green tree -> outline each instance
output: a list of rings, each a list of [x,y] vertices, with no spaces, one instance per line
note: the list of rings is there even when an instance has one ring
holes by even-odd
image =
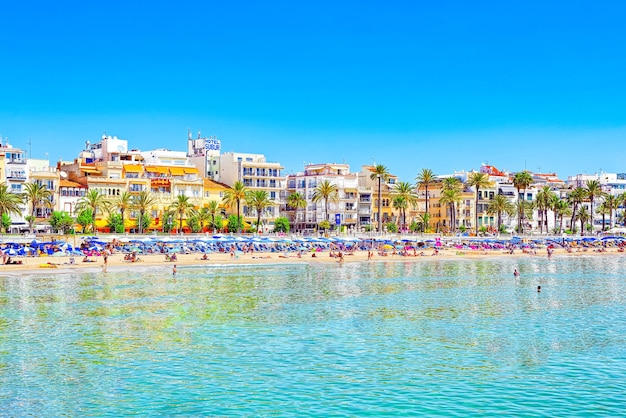
[[[382,230],[382,192],[381,188],[382,186],[382,182],[386,182],[389,178],[390,174],[388,170],[384,165],[379,164],[369,169],[371,170],[370,179],[377,180],[378,186],[378,202],[377,206],[378,210],[378,232],[380,233]]]
[[[387,222],[385,226],[387,231],[390,233],[397,233],[398,231],[398,229],[397,225],[393,222]]]
[[[261,227],[261,216],[264,210],[274,205],[273,201],[270,200],[267,191],[263,190],[255,190],[247,193],[246,198],[246,204],[250,207],[254,208],[256,212],[257,216],[257,232]]]
[[[217,226],[216,228],[216,224],[215,220],[220,211],[219,204],[217,201],[211,200],[208,204],[207,211],[210,215],[210,219],[209,223],[210,227],[216,229],[221,229],[221,223],[219,228]]]
[[[466,181],[467,186],[475,188],[475,218],[474,229],[477,235],[478,233],[478,213],[479,191],[481,188],[485,188],[492,187],[493,183],[489,179],[489,175],[485,173],[477,172],[473,172],[468,175],[467,183]]]
[[[313,202],[324,201],[325,215],[325,220],[329,220],[328,213],[329,209],[328,204],[330,200],[334,202],[338,201],[338,187],[334,184],[333,184],[328,180],[324,180],[317,184],[317,185],[313,192],[312,199]]]
[[[11,218],[7,213],[3,213],[1,217],[1,226],[3,231],[5,231],[10,227],[12,223],[12,219]]]
[[[92,209],[90,208],[86,208],[80,212],[76,219],[76,222],[81,226],[83,233],[85,233],[88,226],[91,224],[93,225],[93,218]]]
[[[540,221],[539,223],[540,227],[540,233],[543,233],[543,225],[546,224],[546,234],[548,231],[547,225],[548,213],[552,206],[553,199],[556,195],[549,186],[543,186],[538,192],[536,198],[536,208],[537,208]]]
[[[69,233],[74,227],[74,220],[67,212],[61,211],[53,211],[48,221],[53,229],[54,231],[62,230],[64,234]]]
[[[197,212],[187,217],[186,222],[192,233],[197,233],[201,231],[202,227],[200,223],[199,216]]]
[[[146,190],[141,190],[138,194],[133,196],[131,202],[131,208],[139,212],[139,216],[137,221],[137,225],[139,234],[143,233],[145,223],[144,218],[150,218],[145,215],[156,203],[156,199],[150,192]],[[150,226],[149,222],[146,228]]]
[[[199,224],[201,233],[205,231],[205,225],[209,225],[213,217],[213,216],[207,207],[202,207],[197,213],[197,217]]]
[[[30,232],[33,233],[34,222],[36,218],[36,210],[43,207],[48,208],[52,208],[52,201],[53,193],[44,185],[37,183],[26,183],[24,186],[23,200],[31,206],[29,224]]]
[[[132,208],[133,202],[133,196],[127,191],[122,191],[122,193],[114,199],[112,203],[112,207],[116,208],[119,212],[121,219],[121,223],[122,227],[119,233],[123,233],[125,230],[125,213]],[[119,229],[117,227],[116,231]]]
[[[111,213],[107,219],[107,226],[111,232],[119,233],[123,233],[124,231],[124,226],[122,218],[120,214],[115,213]]]
[[[152,224],[154,220],[150,214],[144,213],[137,218],[136,222],[136,226],[138,230],[143,231],[147,230]]]
[[[461,201],[461,197],[462,183],[457,177],[448,177],[443,180],[443,187],[440,199],[440,203],[447,206],[450,218],[450,232],[453,232],[456,228],[456,204]]]
[[[181,194],[177,196],[175,201],[170,205],[169,209],[178,215],[179,219],[179,225],[178,232],[183,235],[183,218],[191,214],[194,209],[194,205],[190,201],[188,196]]]
[[[225,227],[223,225],[224,221],[222,215],[218,214],[216,215],[215,215],[212,221],[211,225],[215,230],[220,231]]]
[[[85,195],[78,200],[76,207],[79,212],[83,212],[87,209],[89,209],[92,216],[92,232],[96,234],[96,215],[98,210],[103,208],[106,205],[104,196],[97,190],[89,190]]]
[[[433,184],[436,180],[436,177],[432,170],[424,168],[418,174],[416,178],[418,189],[424,188],[425,192],[425,213],[429,215],[429,206],[428,201],[429,197],[428,190],[429,186]]]
[[[502,215],[505,214],[512,216],[515,212],[515,207],[513,203],[504,195],[498,194],[490,202],[487,208],[487,213],[491,215],[496,215],[497,219],[497,228],[500,232],[502,224]]]
[[[558,218],[559,220],[559,225],[555,232],[559,232],[563,231],[563,220],[564,216],[567,216],[570,212],[569,203],[565,200],[561,199],[557,197],[557,200],[553,204],[553,208],[555,215],[555,227]]]
[[[237,215],[232,214],[228,216],[228,231],[232,233],[242,231],[243,227],[242,217]]]
[[[163,210],[162,219],[162,232],[166,233],[170,233],[174,228],[175,216],[176,214],[172,211],[168,209]]]
[[[523,234],[524,230],[523,225],[525,220],[523,208],[526,206],[520,203],[521,200],[525,200],[525,196],[527,188],[533,183],[533,178],[531,174],[527,171],[523,171],[515,174],[513,178],[513,186],[517,189],[518,195],[518,232]],[[520,191],[524,191],[521,194]]]
[[[610,214],[610,210],[607,204],[606,200],[599,205],[598,205],[596,209],[596,213],[600,214],[602,217],[602,231],[606,230],[605,224],[606,226],[605,220],[606,222],[606,216]]]
[[[618,197],[614,195],[608,194],[607,194],[603,203],[608,211],[609,217],[609,225],[608,229],[611,229],[613,226],[613,212],[619,208],[620,204]]]
[[[572,209],[571,210],[571,215],[570,226],[573,232],[575,229],[575,222],[577,218],[577,212],[578,208],[584,201],[586,197],[586,190],[581,187],[577,187],[568,195],[567,200]]]
[[[581,235],[584,235],[584,229],[585,231],[584,225],[589,221],[591,217],[589,213],[589,212],[585,206],[581,206],[578,211],[576,218],[580,223],[581,227]]]
[[[5,214],[9,216],[9,220],[11,214],[20,215],[21,211],[20,205],[22,202],[22,198],[18,195],[11,192],[5,184],[0,184],[0,217],[4,218]],[[11,223],[6,227],[3,222],[2,228],[2,232],[4,232],[10,227]]]
[[[597,180],[587,180],[585,190],[586,188],[586,195],[590,202],[590,209],[589,214],[592,227],[593,229],[594,221],[594,203],[597,198],[601,198],[606,196],[602,189],[601,183]]]
[[[394,207],[395,207],[401,210],[402,220],[402,228],[407,228],[406,213],[406,209],[410,207],[415,207],[417,202],[418,198],[415,192],[415,186],[408,182],[400,181],[395,184],[392,190],[391,194],[394,198]],[[397,202],[395,200],[401,197],[401,200]]]
[[[274,230],[275,232],[284,233],[288,233],[290,229],[290,227],[289,220],[285,217],[279,217],[275,219],[274,224]]]
[[[288,206],[296,211],[296,215],[294,221],[295,230],[298,231],[298,213],[299,209],[303,209],[307,207],[307,202],[302,194],[298,192],[294,192],[288,196],[287,201]]]
[[[231,206],[236,203],[237,210],[236,214],[239,218],[241,214],[240,209],[240,204],[242,200],[245,200],[248,190],[246,186],[240,181],[236,181],[232,188],[228,189],[224,192],[223,202],[228,205]],[[229,224],[229,231],[230,229],[230,222]],[[240,222],[237,223],[240,224]]]
[[[404,196],[393,196],[391,204],[392,204],[392,208],[398,210],[398,215],[399,213],[398,220],[399,222],[403,222],[403,213],[406,209],[408,206],[408,204]]]
[[[319,228],[325,231],[330,229],[331,226],[329,221],[328,220],[324,220],[320,222],[318,226],[319,226]]]

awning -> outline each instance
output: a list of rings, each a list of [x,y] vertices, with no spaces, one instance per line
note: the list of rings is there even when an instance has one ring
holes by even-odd
[[[198,174],[199,172],[199,170],[197,168],[193,167],[184,167],[184,170],[186,174]]]
[[[181,167],[170,167],[169,170],[172,176],[184,176],[185,174],[185,169]]]
[[[93,168],[81,168],[81,172],[82,171],[85,173],[96,174],[100,174],[100,173],[97,169]]]
[[[127,172],[139,173],[143,172],[143,166],[139,165],[124,165],[124,171]]]
[[[167,167],[155,166],[146,166],[145,169],[147,172],[163,174],[167,174],[169,172],[168,171]]]

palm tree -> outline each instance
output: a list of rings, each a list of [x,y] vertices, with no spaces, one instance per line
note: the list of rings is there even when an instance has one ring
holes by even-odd
[[[246,197],[246,204],[251,207],[255,209],[257,213],[257,231],[261,230],[260,229],[261,221],[261,215],[265,209],[274,205],[273,201],[269,199],[268,191],[262,190],[256,190],[248,193]]]
[[[213,200],[208,202],[207,212],[210,214],[210,223],[212,228],[215,228],[215,218],[217,215],[219,211],[219,202]]]
[[[543,226],[545,222],[546,228],[546,232],[548,232],[547,223],[548,211],[551,207],[552,198],[556,195],[549,186],[543,186],[538,192],[536,198],[536,208],[537,206],[540,222],[540,233],[543,233]]]
[[[240,204],[242,200],[245,200],[248,190],[246,186],[240,181],[236,181],[232,187],[224,192],[223,202],[229,205],[236,204],[237,208],[237,216],[239,220],[241,216],[240,213]]]
[[[468,175],[468,178],[466,184],[470,187],[475,187],[475,223],[474,228],[477,235],[478,233],[478,197],[480,188],[485,188],[493,186],[493,183],[489,179],[489,175],[485,173],[477,172],[473,172]]]
[[[609,212],[609,228],[610,230],[613,226],[613,211],[617,209],[619,206],[619,198],[614,195],[608,194],[605,198],[604,204],[608,210]]]
[[[378,232],[380,233],[382,230],[382,221],[381,208],[382,204],[381,189],[382,181],[386,182],[388,179],[390,174],[388,170],[384,165],[379,164],[369,169],[371,172],[370,179],[374,180],[378,179]]]
[[[440,199],[440,203],[447,205],[449,211],[450,217],[450,232],[456,230],[456,204],[461,201],[461,197],[462,183],[458,178],[454,177],[448,177],[443,180],[443,188],[442,193]]]
[[[5,213],[9,215],[13,214],[16,215],[21,215],[21,209],[19,205],[23,202],[21,196],[11,192],[5,184],[0,184],[0,228],[4,234],[4,226],[2,222]]]
[[[577,210],[579,206],[583,203],[586,196],[586,190],[581,187],[577,187],[568,195],[567,200],[569,204],[572,208],[572,213],[570,222],[570,226],[572,233],[575,229],[575,221],[577,218]]]
[[[169,207],[170,211],[171,210],[179,216],[179,228],[178,232],[183,235],[183,218],[191,213],[194,209],[194,205],[189,201],[189,197],[183,194],[179,194],[176,199]]]
[[[533,179],[531,174],[527,171],[523,171],[515,174],[513,178],[513,186],[517,189],[518,195],[518,208],[521,212],[518,212],[518,233],[522,234],[523,232],[524,210],[523,212],[524,205],[520,204],[519,201],[526,193],[526,189],[533,183]],[[523,195],[520,194],[520,190],[523,190]]]
[[[316,187],[313,194],[312,199],[313,202],[317,202],[323,199],[325,210],[325,220],[328,221],[328,205],[329,201],[338,202],[338,189],[337,185],[333,184],[328,180],[322,180]]]
[[[25,191],[23,196],[23,200],[31,205],[31,215],[29,222],[30,232],[33,233],[33,229],[37,208],[42,207],[52,207],[51,199],[53,195],[52,191],[48,190],[45,185],[37,183],[27,183],[25,186]]]
[[[132,208],[139,211],[139,223],[138,221],[139,234],[143,233],[143,221],[145,213],[156,203],[156,198],[152,195],[146,190],[141,190],[137,195],[133,196],[132,201]]]
[[[502,224],[502,214],[504,213],[511,216],[515,213],[515,208],[513,204],[506,196],[500,194],[495,196],[493,200],[491,200],[487,208],[487,213],[491,215],[497,215],[497,228],[499,232]]]
[[[606,230],[605,229],[605,225],[606,215],[609,215],[611,211],[608,206],[606,200],[600,204],[596,209],[596,213],[600,214],[602,217],[602,231]]]
[[[92,225],[93,233],[96,233],[96,216],[97,210],[106,207],[106,201],[104,195],[100,193],[100,191],[94,189],[88,191],[85,195],[78,200],[76,207],[78,211],[82,211],[86,209],[91,209],[92,213]]]
[[[590,217],[592,228],[594,224],[594,202],[596,198],[603,197],[606,195],[602,190],[602,186],[598,180],[586,180],[586,195],[590,202]]]
[[[112,205],[114,207],[119,211],[121,218],[121,222],[125,231],[125,213],[131,208],[132,204],[132,196],[128,191],[123,191],[117,198],[113,200]]]
[[[399,214],[399,219],[403,220],[404,222],[405,215],[402,214],[405,213],[405,212],[408,206],[408,202],[404,196],[397,195],[393,197],[392,202],[392,206],[393,208],[398,210]]]
[[[402,205],[401,213],[402,217],[402,222],[401,229],[406,229],[406,209],[410,206],[414,208],[417,202],[418,198],[415,192],[415,186],[408,182],[400,181],[395,184],[393,189],[391,193],[395,198],[401,197],[404,201]]]
[[[581,206],[576,216],[577,220],[579,220],[581,225],[581,236],[585,235],[584,234],[584,224],[588,222],[590,218],[590,214],[585,206]]]
[[[424,188],[425,192],[425,213],[429,215],[428,194],[428,190],[429,186],[435,182],[435,175],[431,169],[424,168],[418,174],[416,178],[418,189]]]
[[[201,232],[204,232],[205,226],[205,224],[211,221],[213,215],[211,213],[207,207],[204,207],[197,211],[198,222],[199,221],[201,228]]]
[[[570,211],[569,205],[567,201],[557,197],[557,201],[554,203],[553,208],[556,217],[560,219],[559,226],[557,232],[561,232],[562,230],[563,220],[564,216],[569,215]],[[555,219],[555,228],[556,226],[556,218]]]
[[[295,192],[288,196],[287,201],[287,205],[291,208],[295,209],[296,213],[295,219],[296,223],[296,231],[297,229],[297,221],[298,217],[297,217],[299,209],[303,209],[307,207],[307,202],[301,193]]]

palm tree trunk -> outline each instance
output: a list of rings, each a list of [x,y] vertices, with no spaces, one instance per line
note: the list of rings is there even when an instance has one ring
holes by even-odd
[[[475,203],[475,212],[474,227],[475,235],[478,236],[478,187],[476,188]]]
[[[381,233],[382,229],[381,230],[382,225],[381,210],[381,203],[382,205],[381,198],[381,178],[379,175],[378,180],[378,232]]]
[[[577,207],[577,204],[574,204],[573,207],[572,212],[572,216],[570,222],[570,226],[573,232],[575,228],[575,219]]]

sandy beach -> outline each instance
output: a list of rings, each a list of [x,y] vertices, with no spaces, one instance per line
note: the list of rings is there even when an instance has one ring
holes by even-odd
[[[48,274],[52,271],[57,272],[109,272],[147,268],[163,268],[171,272],[175,264],[178,268],[186,266],[265,264],[288,263],[342,263],[338,257],[331,257],[328,251],[316,252],[314,258],[309,251],[300,256],[296,253],[279,254],[275,253],[238,254],[232,257],[229,253],[211,253],[206,260],[202,259],[203,255],[198,253],[186,254],[177,254],[176,262],[166,261],[164,254],[153,254],[139,255],[137,262],[126,261],[124,253],[114,253],[108,257],[106,269],[102,256],[90,256],[91,262],[83,262],[81,257],[74,257],[74,265],[69,256],[55,257],[22,257],[18,259],[23,264],[0,265],[0,274],[8,275],[35,274]],[[437,259],[477,259],[499,257],[549,257],[546,248],[524,252],[518,249],[511,255],[508,250],[457,250],[453,248],[443,248],[436,254],[430,248],[421,255],[402,255],[390,253],[385,256],[374,253],[369,261],[367,251],[355,251],[344,256],[343,263],[366,262],[424,262]],[[571,253],[561,248],[555,248],[551,257],[604,256],[625,256],[625,252],[619,252],[617,247],[610,247],[600,252],[592,248],[584,249],[574,249]]]

